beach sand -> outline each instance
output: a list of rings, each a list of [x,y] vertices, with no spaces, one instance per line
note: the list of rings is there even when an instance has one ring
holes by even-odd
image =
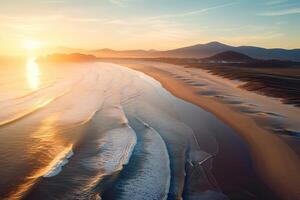
[[[153,67],[153,63],[140,62],[112,61],[135,70],[140,71],[152,77],[158,81],[170,92],[177,97],[194,104],[212,113],[235,130],[244,139],[248,146],[257,172],[265,184],[275,193],[283,199],[289,200],[293,199],[294,200],[300,199],[300,161],[297,155],[286,142],[257,123],[252,117],[233,108],[209,96],[200,94],[198,89],[175,78],[170,71],[163,70],[158,67]]]

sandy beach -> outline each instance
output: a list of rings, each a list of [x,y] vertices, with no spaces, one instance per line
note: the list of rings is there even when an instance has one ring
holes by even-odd
[[[175,96],[184,100],[192,103],[212,113],[239,133],[246,142],[250,149],[252,158],[257,172],[267,186],[274,192],[283,199],[300,199],[300,172],[300,160],[296,153],[286,142],[263,127],[259,124],[250,116],[240,112],[225,104],[209,96],[200,94],[198,89],[184,82],[173,77],[171,72],[166,70],[162,67],[160,68],[158,63],[113,61],[121,65],[126,66],[132,69],[140,71],[152,77],[157,80],[169,91]],[[185,70],[183,66],[181,70]]]

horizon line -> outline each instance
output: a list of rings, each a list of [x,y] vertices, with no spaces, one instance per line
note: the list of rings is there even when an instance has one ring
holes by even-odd
[[[243,45],[234,45],[223,42],[219,42],[219,41],[214,40],[212,41],[211,41],[203,43],[198,43],[182,46],[177,47],[173,48],[165,49],[167,50],[161,49],[153,49],[155,48],[145,49],[141,48],[137,49],[138,48],[132,49],[120,49],[107,47],[97,48],[90,48],[74,47],[61,45],[53,46],[49,46],[45,48],[40,48],[42,49],[61,48],[75,49],[79,50],[92,51],[99,50],[103,50],[108,49],[106,50],[121,51],[135,51],[133,50],[140,51],[167,51],[172,50],[189,47],[200,45],[205,45],[213,43],[218,43],[222,45],[225,45],[233,47],[254,47],[266,49],[278,49],[291,50],[295,50],[300,49],[300,47],[294,48],[275,47],[270,47],[270,48],[262,46],[250,45],[245,44]]]
[[[48,46],[40,48],[39,50],[44,51],[50,50],[52,49],[54,50],[58,48],[64,48],[72,50],[85,51],[97,51],[108,49],[106,50],[117,51],[161,51],[161,52],[165,51],[169,51],[178,49],[191,47],[199,45],[205,45],[213,43],[217,43],[221,45],[224,45],[232,47],[253,47],[271,50],[273,49],[292,50],[300,50],[300,47],[296,48],[273,47],[270,48],[261,46],[249,45],[234,45],[223,42],[219,42],[219,41],[214,40],[212,41],[201,43],[195,43],[190,45],[180,46],[175,48],[163,49],[153,49],[155,48],[149,49],[141,49],[143,48],[137,49],[116,49],[107,47],[99,48],[85,48],[68,46],[60,45],[52,46]],[[21,56],[21,58],[24,54],[20,52],[12,53],[8,53],[5,51],[0,51],[0,56],[8,57],[13,56]],[[81,53],[79,52],[73,52],[76,53]]]

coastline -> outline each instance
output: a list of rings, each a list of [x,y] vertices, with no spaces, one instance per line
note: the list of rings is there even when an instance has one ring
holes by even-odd
[[[179,98],[194,104],[212,113],[221,120],[227,124],[237,132],[244,139],[248,146],[257,172],[267,186],[274,192],[283,199],[300,199],[300,193],[299,189],[300,181],[300,160],[294,151],[281,139],[277,136],[259,126],[252,118],[244,114],[238,112],[226,105],[209,97],[199,94],[196,89],[188,85],[183,82],[172,77],[169,72],[143,64],[132,63],[116,62],[116,63],[144,73],[160,82],[162,86],[175,96]],[[271,146],[273,148],[267,148]]]

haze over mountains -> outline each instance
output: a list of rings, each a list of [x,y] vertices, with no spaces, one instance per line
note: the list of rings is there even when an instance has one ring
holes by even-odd
[[[105,57],[134,58],[138,57],[149,58],[161,57],[180,58],[203,58],[213,56],[213,55],[227,51],[232,51],[244,54],[253,58],[260,59],[276,59],[283,60],[300,61],[300,49],[290,49],[292,50],[277,48],[269,49],[265,48],[250,46],[240,46],[236,47],[224,44],[217,42],[212,42],[205,44],[199,44],[191,46],[164,51],[150,50],[124,50],[120,51],[109,49],[100,49],[92,50],[76,49],[61,47],[50,49],[50,52],[55,53],[76,53],[91,54],[98,57]]]

